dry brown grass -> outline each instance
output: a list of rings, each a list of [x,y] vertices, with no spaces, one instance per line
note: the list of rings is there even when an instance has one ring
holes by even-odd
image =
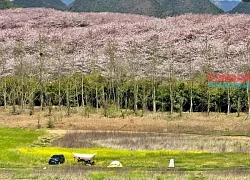
[[[235,137],[203,135],[176,134],[170,133],[145,133],[123,132],[82,132],[77,131],[75,132],[69,132],[63,137],[54,141],[52,144],[56,146],[71,148],[81,148],[104,147],[119,149],[142,150],[171,150],[194,151],[199,151],[218,152],[222,153],[227,152],[239,152],[250,153],[250,137]]]
[[[228,115],[224,114],[212,113],[209,117],[204,113],[194,113],[190,115],[189,113],[184,113],[183,117],[179,117],[177,113],[171,116],[167,113],[155,113],[157,114],[148,113],[143,117],[131,115],[127,116],[124,118],[119,117],[113,118],[108,118],[104,117],[100,114],[90,114],[89,117],[84,116],[82,112],[78,113],[73,108],[73,112],[70,117],[67,117],[65,111],[62,112],[54,110],[52,116],[48,116],[48,112],[46,109],[42,112],[36,111],[34,115],[30,116],[28,110],[18,115],[10,115],[10,109],[5,110],[1,109],[0,114],[0,126],[28,128],[37,128],[38,123],[38,119],[40,119],[41,128],[47,128],[47,124],[50,119],[54,123],[55,129],[72,130],[84,130],[107,131],[116,131],[151,132],[185,133],[198,134],[223,135],[250,135],[250,120],[245,120],[246,114],[242,114],[240,117],[236,117],[236,114],[232,114]]]

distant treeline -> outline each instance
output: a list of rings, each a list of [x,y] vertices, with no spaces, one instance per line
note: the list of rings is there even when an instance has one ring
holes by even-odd
[[[222,86],[219,88],[209,86],[205,73],[198,74],[193,78],[189,80],[178,80],[173,77],[169,78],[141,78],[143,77],[130,78],[125,75],[119,77],[119,79],[115,77],[105,77],[97,72],[93,72],[87,75],[81,73],[77,73],[66,76],[65,75],[55,79],[48,79],[43,82],[34,77],[24,77],[13,75],[1,79],[0,96],[0,105],[5,107],[9,106],[13,106],[13,110],[16,110],[16,104],[22,109],[28,108],[31,110],[36,106],[41,106],[41,108],[48,106],[66,106],[70,109],[72,107],[88,106],[89,107],[106,109],[111,106],[116,107],[116,109],[124,109],[133,110],[135,113],[139,110],[147,111],[178,112],[181,114],[183,112],[223,112],[227,113],[234,112],[246,112],[248,108],[248,86],[242,86],[243,88],[226,88]]]

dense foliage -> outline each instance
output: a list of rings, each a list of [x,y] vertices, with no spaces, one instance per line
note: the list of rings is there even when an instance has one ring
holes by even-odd
[[[249,14],[250,12],[250,2],[241,1],[234,9],[231,9],[233,10],[229,12],[233,13],[244,13]]]
[[[25,7],[23,8],[32,7],[39,7],[52,8],[60,10],[66,10],[67,8],[66,4],[65,4],[60,0],[14,0],[13,3],[19,7]]]
[[[14,7],[14,5],[12,4],[13,3],[8,0],[0,0],[0,9],[8,9]]]
[[[209,14],[217,14],[222,13],[224,12],[215,5],[208,0],[184,0],[186,1],[180,0],[157,0],[161,5],[163,9],[164,13],[164,15],[178,15],[187,13],[202,14],[206,13]]]
[[[187,1],[175,0],[122,0],[110,0],[106,1],[100,0],[76,0],[70,8],[71,11],[84,12],[116,12],[125,13],[140,14],[159,17],[162,17],[170,15],[176,15],[188,13],[208,13],[215,14],[222,13],[224,12],[208,0],[191,0]]]
[[[153,81],[149,78],[137,78],[136,83],[130,77],[126,77],[126,75],[118,75],[124,77],[119,77],[112,80],[110,77],[104,77],[97,73],[90,73],[92,74],[82,76],[79,72],[73,75],[52,79],[46,79],[42,87],[39,84],[39,80],[28,76],[21,79],[19,76],[10,76],[2,79],[2,85],[0,88],[1,96],[0,101],[0,105],[4,106],[4,92],[6,95],[7,105],[19,105],[24,107],[22,108],[32,108],[33,105],[41,105],[41,92],[44,99],[44,106],[54,105],[56,106],[61,105],[73,107],[87,105],[98,108],[113,105],[120,109],[131,109],[135,111],[144,108],[144,110],[153,110]],[[202,78],[197,77],[192,81],[181,81],[175,80],[173,84],[173,97],[174,105],[173,109],[175,112],[186,111],[184,112],[190,111],[190,100],[192,95],[192,111],[197,112],[207,112],[207,92],[208,90],[206,80]],[[171,96],[169,79],[162,79],[156,79],[156,107],[157,111],[171,111]],[[227,112],[228,98],[228,89],[217,88],[215,89],[210,89],[210,94],[211,98],[210,105],[210,110],[216,112]],[[237,112],[238,104],[240,98],[240,112],[247,111],[247,106],[248,108],[246,89],[236,89],[230,88],[230,112]],[[193,83],[192,94],[191,93],[191,83]],[[137,107],[135,109],[135,102]]]
[[[27,8],[32,7],[40,8],[38,7],[52,8],[60,10],[67,10],[77,12],[114,12],[136,14],[151,16],[160,17],[172,16],[179,15],[187,13],[200,14],[218,14],[223,13],[223,8],[226,12],[230,11],[231,13],[248,13],[249,3],[243,1],[236,7],[231,11],[232,8],[240,2],[236,1],[226,1],[204,0],[184,0],[186,1],[178,0],[104,0],[67,0],[61,1],[63,0],[12,0],[16,7],[23,7]],[[8,8],[13,7],[13,4],[8,0],[2,0],[0,9],[4,9]]]
[[[35,105],[67,105],[68,107],[82,105],[91,105],[97,108],[101,107],[105,108],[111,105],[122,108],[132,108],[135,112],[139,109],[180,111],[225,111],[229,112],[245,110],[249,105],[249,96],[248,89],[209,89],[206,79],[207,73],[249,73],[249,45],[250,39],[249,35],[250,27],[248,23],[250,17],[246,15],[222,15],[218,16],[206,15],[187,15],[162,19],[152,18],[144,16],[106,13],[73,13],[42,9],[16,9],[12,10],[1,11],[0,29],[1,104],[6,106],[19,104],[23,109],[28,103],[31,107]]]
[[[70,11],[83,12],[117,12],[124,13],[139,14],[152,16],[161,17],[163,12],[163,11],[160,5],[154,0],[109,0],[105,1],[101,0],[76,0],[72,5],[70,8]]]

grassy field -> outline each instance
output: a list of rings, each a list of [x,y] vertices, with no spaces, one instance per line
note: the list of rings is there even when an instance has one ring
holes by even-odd
[[[26,155],[21,153],[20,152],[18,148],[31,146],[32,141],[33,142],[38,141],[38,137],[44,135],[46,131],[26,130],[16,128],[12,129],[13,128],[0,128],[0,168],[13,168],[34,167],[35,164],[37,164],[32,157]]]
[[[48,116],[46,112],[37,112],[31,116],[25,112],[19,115],[10,115],[8,111],[0,111],[0,155],[0,179],[120,179],[157,179],[186,179],[190,180],[195,179],[231,179],[235,180],[242,179],[250,179],[250,155],[249,157],[250,145],[249,129],[250,121],[243,115],[237,118],[234,113],[228,116],[224,114],[211,114],[209,117],[201,113],[195,113],[191,115],[184,113],[182,118],[175,114],[172,116],[162,113],[153,114],[147,113],[144,117],[129,115],[124,118],[120,117],[112,118],[105,118],[98,114],[92,114],[88,117],[74,112],[70,117],[67,117],[60,112],[55,111],[52,116]],[[96,165],[91,167],[87,167],[81,164],[77,163],[73,157],[73,152],[82,153],[96,153]],[[61,153],[66,156],[66,163],[59,166],[48,166],[48,160],[51,155]],[[112,160],[118,160],[123,164],[124,168],[112,169],[106,167]],[[172,169],[167,167],[171,158],[175,159],[176,168]],[[47,129],[49,119],[53,121],[54,129]],[[37,129],[37,121],[40,121],[41,129]]]
[[[29,179],[48,179],[51,174],[51,179],[67,179],[74,174],[73,179],[102,179],[118,179],[121,175],[125,179],[209,179],[216,175],[216,177],[225,177],[227,173],[223,174],[218,173],[218,169],[233,174],[236,180],[239,177],[250,177],[246,174],[250,168],[250,157],[248,153],[215,153],[200,151],[155,150],[131,150],[100,147],[94,148],[79,148],[47,147],[43,147],[40,137],[45,135],[45,131],[39,130],[27,130],[12,128],[0,128],[1,143],[1,147],[0,179],[16,179],[20,178]],[[72,152],[85,153],[97,153],[96,158],[96,165],[92,167],[87,167],[77,163],[73,157]],[[48,166],[47,163],[50,156],[58,153],[63,153],[66,157],[66,163],[59,166]],[[112,160],[118,160],[123,164],[124,168],[112,169],[106,167]],[[172,169],[168,168],[168,163],[171,158],[175,158],[176,168]]]
[[[48,158],[53,154],[60,153],[64,154],[67,159],[67,164],[71,165],[78,164],[73,158],[72,152],[87,153],[97,153],[96,158],[96,163],[95,168],[102,167],[107,167],[111,161],[115,160],[119,160],[125,167],[129,168],[133,168],[137,170],[141,170],[154,169],[152,170],[166,169],[168,166],[170,158],[175,158],[176,170],[181,170],[198,171],[216,169],[238,169],[242,168],[246,169],[250,168],[250,158],[248,154],[244,153],[213,153],[185,151],[163,151],[157,150],[153,151],[149,150],[140,151],[122,150],[103,148],[79,149],[71,148],[67,148],[47,147],[45,148],[31,148],[27,149],[21,148],[18,151],[26,156],[35,157],[34,162],[40,162],[41,165],[47,165]]]

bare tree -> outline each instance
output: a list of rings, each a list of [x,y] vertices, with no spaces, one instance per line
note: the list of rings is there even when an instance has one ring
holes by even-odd
[[[36,43],[37,57],[38,63],[37,61],[38,77],[40,93],[40,109],[43,110],[44,102],[44,98],[45,88],[44,84],[46,76],[45,78],[47,68],[46,59],[46,51],[45,49],[46,45],[46,41],[45,37],[41,34],[39,34],[39,37]]]
[[[189,85],[190,84],[189,88],[190,92],[190,106],[189,113],[192,114],[193,110],[193,85],[194,83],[193,76],[192,72],[193,74],[193,68],[194,70],[193,65],[193,63],[190,52],[188,55],[189,65],[189,83],[190,81]]]
[[[214,54],[213,53],[213,48],[211,44],[210,45],[209,40],[207,36],[206,36],[203,42],[204,44],[203,43],[202,54],[203,56],[205,61],[203,69],[204,73],[207,75],[212,73],[212,59]],[[211,105],[211,91],[209,87],[208,86],[208,81],[207,84],[206,88],[207,102],[207,114],[209,117]]]
[[[170,114],[173,114],[174,104],[174,93],[173,95],[174,87],[173,89],[174,85],[174,66],[176,51],[175,52],[174,47],[169,47],[168,50],[169,51],[167,56],[170,56],[170,58],[167,58],[169,66],[169,84],[170,100]]]
[[[7,107],[7,90],[6,77],[8,70],[6,66],[7,66],[7,63],[6,54],[5,50],[1,47],[0,52],[0,80],[4,82],[0,84],[4,85],[3,86],[3,95],[4,105],[4,109],[8,108]]]
[[[127,43],[128,48],[127,52],[128,65],[129,67],[130,77],[133,82],[133,109],[135,114],[137,113],[138,109],[138,84],[139,78],[140,60],[139,54],[140,52],[140,45],[137,41],[133,40]],[[126,99],[126,103],[127,105],[127,101]]]
[[[117,102],[118,97],[117,96],[117,77],[116,77],[118,73],[117,71],[118,71],[117,57],[118,47],[117,43],[114,41],[109,41],[106,46],[105,50],[105,54],[108,60],[107,67],[108,71],[108,75],[110,83],[109,93],[109,97],[110,101],[112,98],[114,103]]]
[[[59,109],[61,112],[62,100],[62,84],[61,80],[64,72],[67,70],[66,67],[66,59],[65,50],[66,48],[63,41],[63,37],[58,37],[58,40],[57,38],[54,45],[53,58],[54,59],[52,62],[54,68],[53,69],[52,76],[56,77],[56,78],[58,85],[58,95],[57,93],[58,99],[58,103]]]
[[[243,56],[245,60],[246,64],[245,66],[244,64],[243,70],[248,76],[250,73],[250,52],[249,54],[250,50],[250,41],[249,39],[245,45],[243,52]],[[250,82],[248,82],[250,81],[246,82],[246,88],[247,100],[248,112],[248,116],[250,116],[250,96],[249,87],[250,89],[249,84]]]
[[[24,79],[25,73],[27,70],[25,68],[24,56],[25,54],[24,47],[24,43],[22,39],[17,39],[13,50],[13,54],[15,62],[15,65],[14,70],[17,76],[20,77],[19,84],[17,89],[20,89],[21,99],[21,103],[20,101],[21,107],[22,112],[24,109]]]
[[[153,110],[154,114],[157,110],[156,107],[156,87],[157,83],[156,80],[158,76],[158,71],[159,71],[158,67],[162,62],[161,56],[162,57],[160,50],[159,37],[158,35],[155,35],[150,38],[151,39],[151,43],[149,47],[149,50],[147,50],[148,58],[147,56],[148,64],[148,70],[151,78],[152,84],[152,94],[153,106]]]

